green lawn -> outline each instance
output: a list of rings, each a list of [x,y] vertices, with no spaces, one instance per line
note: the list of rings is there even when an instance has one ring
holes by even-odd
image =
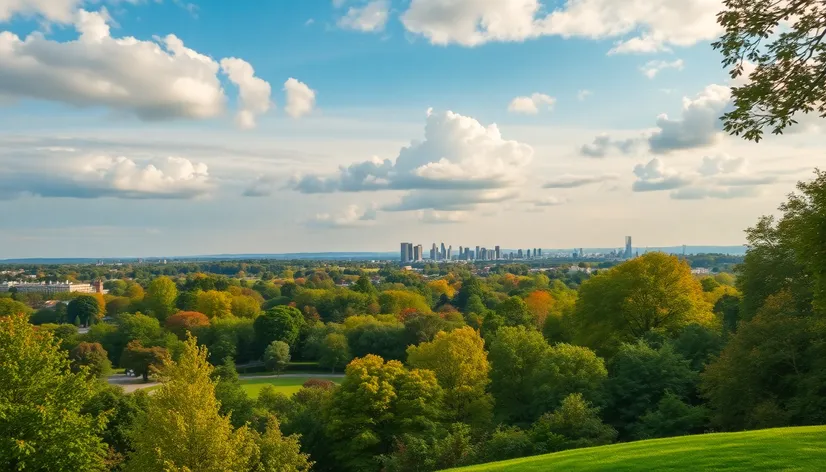
[[[452,471],[505,471],[512,472],[535,471],[592,471],[599,470],[622,471],[652,470],[663,471],[813,471],[826,470],[826,426],[785,428],[735,433],[710,434],[626,443],[600,447],[566,451],[554,454],[524,458],[457,469]]]
[[[267,385],[271,385],[275,387],[276,391],[291,395],[300,390],[303,384],[308,380],[312,378],[330,380],[336,383],[341,383],[341,377],[330,377],[322,375],[309,375],[298,377],[268,378],[251,378],[241,379],[241,384],[244,391],[252,398],[257,398],[261,390]]]

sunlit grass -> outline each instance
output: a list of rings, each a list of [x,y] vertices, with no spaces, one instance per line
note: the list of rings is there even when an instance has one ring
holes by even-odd
[[[607,446],[566,451],[554,454],[524,458],[457,469],[453,471],[505,471],[509,472],[570,471],[595,471],[599,470],[622,471],[652,470],[663,471],[813,471],[826,470],[826,426],[785,428],[735,433],[710,434],[626,443]]]

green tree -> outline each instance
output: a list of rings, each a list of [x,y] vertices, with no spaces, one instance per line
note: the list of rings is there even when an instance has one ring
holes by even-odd
[[[641,341],[635,344],[624,344],[608,364],[609,375],[605,385],[607,396],[607,405],[605,409],[605,419],[618,430],[622,439],[632,437],[636,422],[654,405],[658,404],[663,397],[669,392],[681,399],[686,399],[694,394],[699,378],[697,372],[691,369],[688,361],[674,351],[670,344],[666,344],[658,350]]]
[[[617,431],[610,426],[604,424],[599,416],[597,408],[593,408],[579,393],[573,393],[564,398],[559,407],[552,413],[546,413],[532,426],[529,432],[534,446],[534,453],[539,454],[561,451],[568,449],[597,446],[612,443],[617,435]]]
[[[304,324],[303,316],[300,311],[293,307],[285,306],[277,306],[261,314],[253,323],[255,333],[256,343],[258,347],[259,356],[263,354],[264,350],[274,341],[283,341],[292,346],[294,346],[298,338],[301,326]]]
[[[0,316],[0,470],[15,471],[44,470],[73,471],[103,471],[106,449],[100,437],[106,423],[106,414],[96,417],[82,412],[81,408],[94,394],[98,382],[83,371],[75,373],[71,371],[68,354],[60,349],[48,331],[38,330],[28,323],[25,315]]]
[[[32,309],[25,304],[21,302],[14,300],[11,298],[0,298],[0,316],[11,316],[21,314],[27,315],[31,315]]]
[[[490,462],[511,459],[531,455],[534,449],[534,445],[528,432],[515,426],[500,426],[491,435],[481,448],[480,455],[484,462]]]
[[[768,298],[756,316],[750,321],[742,322],[718,358],[708,366],[702,376],[702,391],[711,406],[713,425],[726,430],[738,430],[793,425],[826,424],[826,402],[823,390],[826,380],[826,326],[821,318],[801,315],[797,308],[797,302],[789,292],[782,292]]]
[[[94,343],[82,342],[70,351],[70,358],[72,361],[72,370],[75,372],[81,372],[85,369],[93,378],[106,378],[111,372],[112,365],[107,353],[100,343]]]
[[[109,448],[109,453],[106,460],[108,468],[112,470],[120,470],[126,456],[133,451],[128,436],[136,418],[140,412],[145,411],[149,402],[149,395],[142,389],[129,394],[125,394],[122,387],[114,385],[99,386],[96,392],[85,404],[81,412],[97,417],[107,415],[108,420],[102,435],[103,440]]]
[[[703,433],[708,422],[709,414],[708,409],[703,405],[693,406],[686,403],[673,393],[667,392],[662,398],[655,409],[649,411],[641,417],[635,428],[634,435],[640,439],[645,439],[680,436]]]
[[[216,472],[247,470],[258,453],[252,433],[245,427],[234,429],[229,417],[219,414],[219,404],[215,397],[215,383],[211,378],[213,367],[208,363],[206,349],[197,346],[193,337],[185,342],[183,352],[178,362],[166,361],[159,374],[163,384],[152,396],[146,411],[138,415],[131,436],[134,451],[126,464],[126,471],[144,472],[191,471]]]
[[[370,280],[366,275],[361,275],[356,282],[352,287],[352,290],[358,292],[373,296],[377,294],[377,290]]]
[[[329,333],[323,340],[320,347],[319,366],[331,369],[331,373],[335,373],[336,369],[342,369],[352,360],[347,339],[344,335],[337,333]]]
[[[69,302],[67,309],[67,318],[70,324],[74,324],[78,323],[83,326],[87,326],[93,321],[97,320],[101,314],[101,310],[97,300],[94,296],[88,295],[80,295]]]
[[[165,276],[154,278],[149,284],[145,299],[147,306],[154,316],[162,321],[174,312],[175,303],[178,293],[177,287],[174,281]]]
[[[398,314],[405,310],[414,310],[420,313],[426,313],[430,312],[430,305],[422,295],[411,291],[397,290],[385,290],[379,294],[378,299],[381,309],[381,313],[388,314]]]
[[[486,391],[489,381],[488,373],[490,369],[483,341],[478,332],[469,327],[464,327],[448,333],[442,332],[438,333],[432,342],[423,343],[418,346],[410,346],[407,350],[407,362],[411,367],[433,371],[444,392],[444,408],[451,421],[465,423],[478,426],[486,424],[490,419],[492,407],[492,398]]]
[[[433,373],[427,370],[408,370],[398,361],[385,361],[377,356],[370,355],[353,361],[347,366],[341,386],[335,389],[329,412],[329,432],[334,442],[333,454],[339,461],[341,470],[364,471],[379,471],[381,463],[375,458],[392,453],[395,438],[404,435],[423,435],[432,434],[439,416],[442,392]]]
[[[254,297],[246,295],[237,295],[232,297],[231,302],[231,311],[232,315],[243,318],[255,318],[260,314],[261,308],[259,302]]]
[[[212,374],[212,378],[215,382],[215,396],[220,405],[219,414],[222,416],[229,416],[234,427],[238,428],[253,420],[254,413],[255,401],[250,398],[243,389],[241,385],[239,376],[232,358],[227,357],[223,363],[215,368]]]
[[[787,127],[797,123],[801,114],[813,113],[826,118],[826,45],[823,32],[826,27],[826,5],[821,0],[765,1],[724,0],[725,10],[718,15],[718,21],[725,31],[722,37],[712,45],[724,55],[724,67],[730,67],[730,76],[735,79],[746,76],[743,84],[732,88],[734,109],[723,116],[725,131],[749,140],[760,141],[766,128],[780,135]]]
[[[490,345],[489,358],[491,365],[491,382],[490,389],[495,401],[495,413],[502,419],[510,423],[531,423],[531,406],[536,379],[549,348],[548,344],[540,333],[522,326],[516,327],[504,327],[498,330]]]
[[[479,297],[480,301],[484,298],[484,293],[482,285],[477,277],[470,276],[462,281],[461,287],[454,297],[453,304],[455,307],[464,313],[476,313],[482,317],[484,313],[473,311],[471,309],[476,310],[478,309],[478,305],[468,306],[473,296]]]
[[[582,284],[576,305],[575,320],[577,327],[576,339],[578,343],[591,347],[602,353],[610,354],[616,351],[622,342],[634,342],[653,330],[674,335],[690,323],[711,324],[713,320],[711,308],[705,300],[701,284],[692,276],[689,265],[673,256],[655,252],[635,258],[587,280]]]
[[[279,374],[283,372],[289,364],[291,358],[289,345],[282,341],[274,341],[266,348],[263,358],[264,364],[267,369],[276,373]]]
[[[500,316],[504,320],[505,326],[524,326],[528,327],[535,326],[534,316],[525,301],[521,297],[513,296],[500,303],[496,308],[496,314]]]
[[[291,399],[286,399],[289,403],[288,412],[279,415],[283,419],[282,430],[286,434],[296,434],[300,436],[302,452],[309,454],[315,463],[313,469],[320,472],[335,472],[341,470],[340,464],[333,455],[333,441],[328,430],[328,414],[333,395],[335,390],[312,386],[303,388],[294,394]],[[259,395],[259,402],[264,398]]]
[[[309,471],[313,464],[308,455],[301,452],[298,435],[284,436],[281,431],[278,420],[271,415],[268,420],[264,434],[254,434],[258,452],[256,463],[249,472],[302,472]]]
[[[701,279],[700,278],[700,282],[704,292],[712,292],[721,285],[712,277],[708,276]]]

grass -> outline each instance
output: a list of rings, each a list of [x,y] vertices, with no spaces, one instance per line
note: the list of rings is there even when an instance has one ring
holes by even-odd
[[[783,428],[734,433],[720,433],[644,441],[581,449],[474,466],[453,470],[454,472],[499,471],[507,472],[584,471],[608,470],[619,471],[653,470],[662,471],[692,470],[703,471],[811,471],[826,470],[826,426]]]
[[[276,391],[291,395],[300,390],[305,382],[311,378],[324,379],[330,380],[336,383],[340,383],[341,377],[326,377],[322,375],[307,375],[309,376],[274,378],[251,378],[241,379],[241,384],[242,388],[250,398],[257,398],[261,390],[267,385],[271,385],[275,387]]]

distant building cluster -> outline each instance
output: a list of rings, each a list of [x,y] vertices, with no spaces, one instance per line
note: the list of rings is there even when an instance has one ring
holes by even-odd
[[[41,282],[37,283],[23,282],[8,282],[0,283],[0,292],[4,292],[15,291],[21,293],[43,293],[47,294],[73,292],[76,293],[105,293],[102,281],[98,280],[91,284],[70,283],[69,281],[61,282]]]
[[[452,245],[446,246],[443,242],[438,245],[433,243],[427,256],[424,252],[422,244],[416,245],[406,242],[401,243],[400,260],[402,264],[422,262],[426,261],[437,262],[468,261],[500,261],[538,259],[549,257],[560,257],[559,253],[553,256],[547,254],[543,256],[543,250],[539,248],[533,248],[504,251],[498,245],[491,249],[478,246],[474,248],[467,246],[459,246],[458,251],[454,252]],[[586,254],[583,248],[576,249],[561,257],[571,257],[575,259],[593,258],[600,259],[631,259],[635,257],[631,236],[626,236],[625,241],[625,247],[605,253],[591,254]]]

